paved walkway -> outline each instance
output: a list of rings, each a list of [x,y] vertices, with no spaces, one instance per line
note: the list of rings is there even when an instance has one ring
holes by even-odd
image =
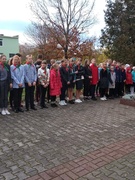
[[[75,180],[73,179],[83,180],[135,180],[135,114],[134,107],[131,107],[119,104],[119,99],[115,100],[111,100],[104,102],[98,100],[97,102],[91,101],[83,102],[82,104],[68,105],[67,107],[63,107],[43,109],[38,109],[37,111],[33,111],[16,114],[14,113],[10,116],[0,116],[0,180],[59,180]]]

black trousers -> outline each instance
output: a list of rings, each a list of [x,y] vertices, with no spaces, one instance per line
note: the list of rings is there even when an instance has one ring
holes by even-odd
[[[123,83],[121,82],[116,82],[115,85],[115,96],[122,96],[123,95],[122,91]]]
[[[10,106],[13,107],[14,96],[13,89],[10,90],[9,100]]]
[[[126,93],[129,94],[130,92],[130,90],[131,84],[126,84],[125,87]]]
[[[65,100],[66,95],[67,85],[66,83],[62,83],[61,93],[60,97],[60,101],[63,100]]]
[[[110,88],[109,91],[109,97],[115,97],[115,89],[114,88]]]
[[[30,86],[32,87],[28,86],[28,83],[25,83],[25,103],[26,109],[29,109],[29,104],[31,108],[34,108],[35,104],[34,106],[34,94],[35,86]]]
[[[100,97],[104,97],[106,93],[106,88],[100,88]]]
[[[51,96],[51,103],[54,103],[56,100],[56,96]]]
[[[4,81],[0,81],[0,108],[7,108],[8,104],[8,84],[6,80]]]
[[[47,88],[43,87],[45,86],[40,85],[40,106],[43,107],[45,106],[45,100],[46,92]]]
[[[92,98],[95,98],[95,93],[96,85],[92,85],[90,86],[91,88],[91,94]]]
[[[83,95],[85,96],[89,96],[90,94],[90,79],[84,79],[84,84]]]
[[[14,108],[18,110],[19,109],[21,108],[21,102],[22,96],[23,88],[13,88],[13,92],[14,102]]]
[[[36,86],[35,98],[36,102],[39,102],[40,96],[40,86],[38,81],[37,79]]]

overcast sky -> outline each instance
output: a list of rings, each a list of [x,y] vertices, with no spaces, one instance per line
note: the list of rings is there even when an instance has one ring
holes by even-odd
[[[1,5],[0,14],[0,34],[2,34],[10,36],[19,35],[19,41],[20,43],[24,43],[26,41],[25,36],[25,31],[27,27],[30,23],[31,18],[32,20],[32,15],[29,9],[28,2],[29,4],[29,0],[0,0],[0,7]],[[97,24],[96,24],[89,30],[90,36],[95,36],[99,37],[100,35],[100,31],[104,26],[104,15],[103,11],[105,8],[106,0],[96,0],[95,10],[94,11],[96,16],[98,20]]]

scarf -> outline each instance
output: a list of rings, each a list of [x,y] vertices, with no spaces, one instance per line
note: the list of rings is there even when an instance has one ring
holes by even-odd
[[[0,62],[1,67],[2,65],[2,70],[5,69],[7,70],[5,71],[9,71],[9,70],[6,65],[6,63]]]
[[[19,65],[13,64],[15,67],[13,70],[14,71],[18,68],[20,72],[20,63]]]
[[[34,67],[34,64],[29,62],[26,62],[27,66],[28,64],[30,69],[30,66]]]

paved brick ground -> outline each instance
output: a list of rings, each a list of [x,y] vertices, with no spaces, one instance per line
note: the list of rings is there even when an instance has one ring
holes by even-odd
[[[12,113],[12,115],[4,117],[0,115],[0,180],[8,179],[19,180],[27,179],[32,180],[52,180],[50,179],[59,180],[63,179],[66,180],[75,179],[84,180],[88,179],[92,180],[109,179],[107,180],[114,179],[119,180],[124,179],[135,180],[135,112],[133,107],[131,107],[119,104],[119,99],[104,102],[100,101],[94,102],[93,101],[83,102],[82,104],[70,105],[66,107],[52,108],[50,107],[44,110],[39,109],[36,111],[32,111],[18,114]]]

